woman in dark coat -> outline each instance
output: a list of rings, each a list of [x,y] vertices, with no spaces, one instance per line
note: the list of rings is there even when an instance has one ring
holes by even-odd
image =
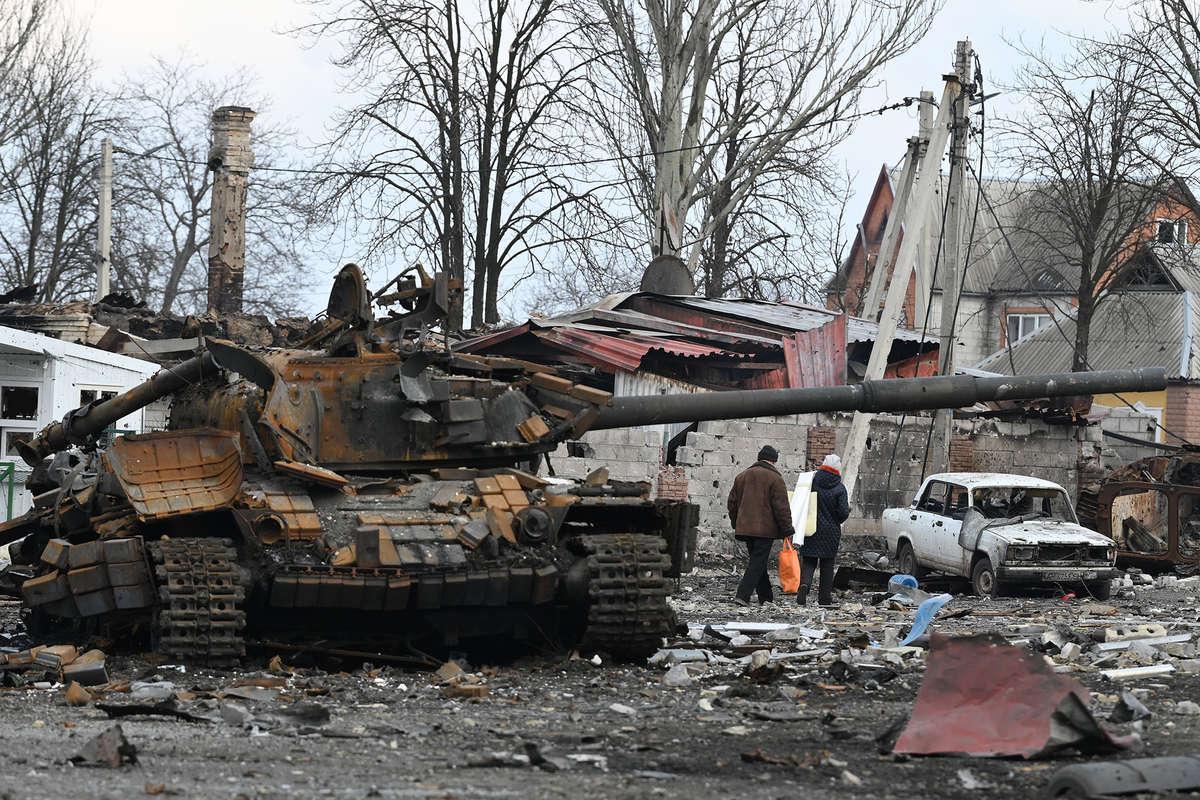
[[[840,476],[841,460],[835,453],[825,457],[823,464],[813,477],[812,488],[817,495],[817,520],[815,533],[805,538],[803,545],[797,551],[802,560],[801,579],[797,599],[798,605],[806,605],[808,592],[815,573],[819,569],[818,603],[822,606],[833,605],[832,587],[835,562],[840,543],[842,523],[849,517],[848,495]]]

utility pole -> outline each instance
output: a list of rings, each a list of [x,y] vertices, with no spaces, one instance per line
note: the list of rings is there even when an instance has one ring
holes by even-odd
[[[878,320],[882,312],[879,307],[895,253],[896,241],[904,224],[912,187],[928,144],[932,119],[933,93],[923,89],[920,94],[920,104],[919,111],[920,125],[917,137],[910,137],[897,193],[890,212],[867,295],[862,306],[864,316],[869,319]],[[861,231],[863,246],[866,245],[865,231]]]
[[[253,155],[250,144],[250,128],[256,112],[246,107],[226,106],[214,110],[212,117],[213,144],[209,152],[208,166],[213,172],[208,270],[208,310],[220,312],[237,312],[242,310],[244,276],[246,207],[249,170],[253,164]]]
[[[98,169],[98,214],[96,256],[96,290],[95,301],[98,302],[110,293],[110,263],[113,167],[113,143],[111,138],[103,138],[101,145],[101,160]]]
[[[971,93],[969,88],[961,92],[955,103],[954,120],[952,126],[945,232],[942,253],[943,270],[940,317],[939,375],[953,374],[953,355],[956,332],[956,319],[964,266],[962,256],[965,215],[964,211],[966,163],[969,134],[969,114]],[[932,472],[949,471],[949,454],[953,431],[953,409],[936,410],[930,448]],[[956,43],[955,72],[961,86],[969,87],[971,77],[972,49],[969,39]]]
[[[929,207],[940,179],[940,162],[947,145],[955,101],[962,88],[956,76],[946,76],[946,81],[936,120],[932,126],[929,142],[906,215],[904,232],[896,258],[874,344],[863,380],[877,380],[883,377],[900,315],[913,271],[914,261],[924,233]],[[864,452],[872,415],[867,413],[855,413],[843,456],[843,480],[849,493],[853,493]]]

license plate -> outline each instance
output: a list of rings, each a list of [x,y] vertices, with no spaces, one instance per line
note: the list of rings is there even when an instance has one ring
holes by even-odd
[[[1047,574],[1047,578],[1051,580],[1062,581],[1085,580],[1094,580],[1098,574],[1094,571],[1062,571]]]

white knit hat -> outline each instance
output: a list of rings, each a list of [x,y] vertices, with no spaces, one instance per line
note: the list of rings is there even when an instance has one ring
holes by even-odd
[[[840,457],[836,454],[829,454],[824,459],[822,466],[829,467],[840,472],[842,467],[842,463]]]

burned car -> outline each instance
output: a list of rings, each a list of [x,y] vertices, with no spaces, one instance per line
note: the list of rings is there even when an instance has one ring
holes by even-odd
[[[886,509],[881,522],[890,553],[901,572],[918,576],[929,570],[970,579],[977,595],[995,597],[1018,585],[1052,585],[1064,588],[1080,586],[1097,600],[1109,597],[1111,579],[1115,576],[1116,542],[1079,524],[1066,490],[1054,482],[1018,475],[991,473],[941,473],[927,477],[910,507]]]
[[[1137,567],[1154,573],[1174,570],[1182,574],[1200,573],[1200,453],[1190,450],[1182,450],[1175,454],[1145,458],[1116,469],[1102,480],[1081,490],[1077,510],[1081,521],[1117,541],[1118,563],[1121,567]]]

